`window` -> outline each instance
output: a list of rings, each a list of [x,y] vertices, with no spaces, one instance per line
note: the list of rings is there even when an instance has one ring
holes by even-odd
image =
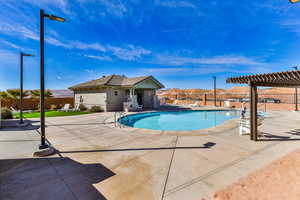
[[[81,95],[80,97],[80,103],[84,102],[83,101],[83,97]]]
[[[117,96],[118,96],[118,91],[114,91],[114,95]]]

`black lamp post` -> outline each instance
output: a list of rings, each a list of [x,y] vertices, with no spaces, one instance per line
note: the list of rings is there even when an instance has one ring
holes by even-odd
[[[26,54],[22,52],[20,52],[20,122],[18,123],[22,124],[24,123],[23,120],[23,57],[26,56],[34,56],[30,54]]]
[[[298,111],[298,100],[297,87],[295,87],[295,111]],[[299,67],[296,66],[292,67],[293,69],[298,70],[298,68]]]
[[[216,103],[216,76],[213,76],[214,84],[214,106],[216,107],[217,106]]]
[[[46,145],[45,130],[45,95],[44,97],[45,91],[44,71],[44,19],[45,17],[56,21],[63,22],[66,20],[65,19],[52,15],[45,14],[43,9],[41,9],[40,12],[40,120],[41,126],[40,124],[41,132],[41,143],[39,147],[39,149],[44,149],[49,147],[47,143]]]

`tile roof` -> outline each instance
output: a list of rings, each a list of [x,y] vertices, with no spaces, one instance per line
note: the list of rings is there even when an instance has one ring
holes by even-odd
[[[154,80],[162,89],[164,86],[152,76],[145,76],[129,78],[123,75],[111,75],[109,76],[104,76],[101,78],[83,83],[75,85],[69,88],[69,89],[73,90],[85,88],[99,87],[110,86],[133,86],[146,79],[150,78]]]

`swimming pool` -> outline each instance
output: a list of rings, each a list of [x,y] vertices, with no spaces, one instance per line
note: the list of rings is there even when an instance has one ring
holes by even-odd
[[[187,131],[203,129],[210,128],[219,125],[227,120],[239,117],[239,111],[210,110],[199,110],[197,111],[180,111],[160,112],[156,112],[136,114],[126,116],[119,119],[118,122],[124,125],[132,127],[156,130],[175,131]]]

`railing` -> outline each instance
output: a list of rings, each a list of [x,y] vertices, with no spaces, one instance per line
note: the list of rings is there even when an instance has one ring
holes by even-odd
[[[116,128],[118,124],[120,129],[121,128],[123,127],[122,124],[123,123],[118,123],[118,119],[123,118],[125,118],[127,115],[127,113],[122,111],[120,112],[115,112],[114,115],[114,125]]]

